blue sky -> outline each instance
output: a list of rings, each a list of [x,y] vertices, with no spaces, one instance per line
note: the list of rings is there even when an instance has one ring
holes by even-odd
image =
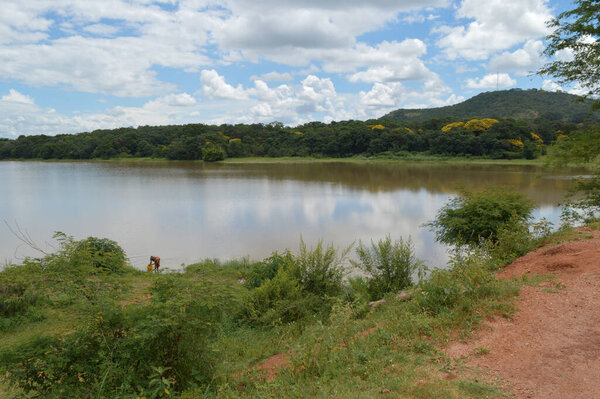
[[[509,88],[534,88],[579,92],[578,88],[561,87],[547,77],[531,76],[547,60],[541,54],[548,31],[545,22],[562,11],[574,7],[569,0],[235,0],[218,1],[204,0],[4,0],[0,17],[0,137],[15,137],[19,135],[70,133],[125,126],[195,123],[243,123],[280,121],[290,126],[314,120],[365,119],[379,117],[393,109],[433,107],[454,104],[484,91]]]

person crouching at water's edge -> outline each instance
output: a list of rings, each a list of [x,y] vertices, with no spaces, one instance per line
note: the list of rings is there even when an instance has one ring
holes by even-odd
[[[155,272],[157,272],[159,271],[160,263],[160,258],[157,256],[151,256],[150,258],[150,262],[149,266],[153,266]],[[150,267],[149,268],[150,270]]]

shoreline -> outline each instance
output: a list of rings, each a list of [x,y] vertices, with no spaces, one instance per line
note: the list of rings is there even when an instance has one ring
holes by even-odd
[[[397,164],[409,163],[432,164],[468,164],[501,165],[536,166],[547,168],[544,157],[531,160],[521,159],[497,159],[462,157],[411,156],[405,157],[370,157],[356,156],[347,158],[317,157],[280,157],[276,158],[264,157],[252,157],[230,158],[216,162],[207,162],[200,160],[171,160],[164,158],[150,158],[146,157],[138,158],[83,159],[47,159],[33,158],[27,159],[21,158],[0,160],[0,162],[37,162],[60,163],[182,163],[235,164],[254,164],[299,163],[343,163],[366,164]],[[571,167],[584,167],[575,165]]]

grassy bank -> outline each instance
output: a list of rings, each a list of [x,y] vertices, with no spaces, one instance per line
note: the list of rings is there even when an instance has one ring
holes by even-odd
[[[545,166],[545,157],[542,157],[530,160],[524,159],[494,159],[474,157],[450,157],[432,156],[416,154],[410,154],[406,156],[398,157],[375,156],[371,157],[358,156],[343,158],[319,157],[281,157],[277,158],[265,157],[256,157],[228,158],[217,163],[231,163],[235,164],[254,163],[326,163],[330,162],[351,163],[425,163],[438,164],[442,163],[459,164],[513,165],[524,165]],[[176,164],[180,162],[189,163],[205,163],[201,160],[187,161],[176,161],[163,158],[154,158],[146,157],[140,158],[130,157],[120,158],[102,159],[70,160],[60,159],[22,159],[0,160],[0,162],[18,161],[21,162],[62,162],[69,163],[73,162],[90,163],[171,163]]]
[[[346,397],[369,398],[385,393],[408,398],[465,398],[502,397],[502,390],[484,381],[455,376],[462,366],[445,357],[443,349],[449,340],[471,335],[486,318],[496,315],[511,317],[520,286],[540,281],[535,275],[525,280],[500,281],[493,272],[524,252],[538,245],[541,240],[510,233],[486,250],[477,250],[454,257],[447,270],[436,270],[414,285],[407,283],[402,296],[371,279],[341,279],[337,273],[341,254],[331,247],[301,248],[296,253],[276,254],[260,262],[234,261],[222,264],[212,260],[188,266],[183,273],[147,273],[130,269],[112,249],[108,255],[93,243],[87,246],[63,236],[59,252],[9,268],[0,273],[1,322],[0,327],[0,397],[17,397],[27,394],[58,398],[73,395],[101,397],[262,398]],[[553,235],[553,242],[578,237],[572,230]],[[420,268],[415,260],[403,263],[411,273]],[[398,254],[409,255],[410,246],[400,246]],[[368,303],[376,299],[384,299],[377,307]]]

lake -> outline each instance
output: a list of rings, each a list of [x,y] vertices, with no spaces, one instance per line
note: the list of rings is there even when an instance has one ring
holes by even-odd
[[[151,254],[161,256],[162,265],[175,268],[206,258],[232,259],[245,256],[260,259],[287,248],[296,251],[301,236],[310,246],[322,239],[342,248],[360,240],[368,242],[389,234],[394,238],[412,236],[418,256],[431,266],[443,266],[448,258],[446,246],[435,243],[433,234],[421,225],[435,217],[437,211],[456,193],[459,186],[470,189],[491,185],[510,186],[526,195],[539,205],[534,217],[557,222],[561,213],[557,205],[564,197],[573,171],[554,172],[533,166],[474,164],[311,162],[287,163],[228,163],[208,164],[189,162],[10,162],[0,162],[0,220],[27,233],[39,246],[51,252],[53,232],[60,231],[79,239],[89,236],[107,237],[121,244],[137,268],[146,265]],[[37,254],[17,239],[3,222],[0,226],[0,262],[18,262],[23,256]]]

